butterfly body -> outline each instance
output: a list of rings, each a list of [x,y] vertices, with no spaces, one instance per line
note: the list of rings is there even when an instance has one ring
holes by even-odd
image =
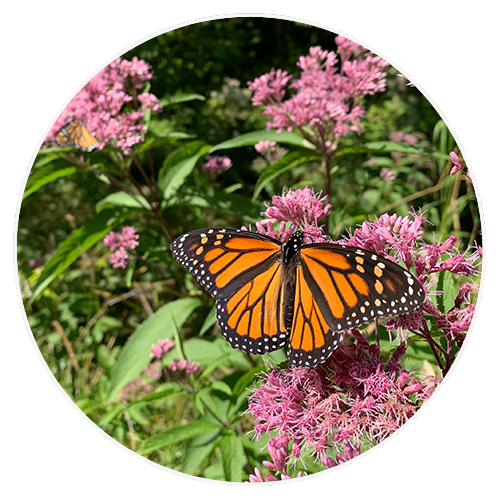
[[[73,120],[63,126],[55,135],[55,141],[58,147],[70,147],[78,149],[85,152],[90,152],[96,147],[97,139],[86,128],[82,121],[75,117]]]
[[[373,253],[351,247],[326,243],[302,245],[303,234],[297,231],[286,244],[263,234],[226,228],[211,228],[186,233],[172,243],[173,256],[192,273],[204,288],[216,299],[217,318],[223,335],[233,347],[251,354],[262,354],[282,348],[288,343],[288,358],[291,365],[313,367],[325,361],[339,344],[343,331],[354,328],[383,316],[405,314],[419,307],[425,299],[425,291],[411,274],[396,264]]]

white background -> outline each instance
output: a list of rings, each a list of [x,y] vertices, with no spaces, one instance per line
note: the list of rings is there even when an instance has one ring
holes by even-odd
[[[70,2],[52,1],[10,3],[2,7],[1,149],[2,257],[2,333],[0,342],[1,398],[1,492],[8,498],[159,498],[175,495],[230,498],[275,497],[306,498],[323,493],[334,498],[397,498],[414,499],[464,497],[492,498],[498,494],[498,413],[499,301],[498,282],[499,243],[497,214],[499,201],[498,104],[498,60],[497,17],[493,2],[417,1],[292,2],[255,0],[248,6],[234,2],[102,1]],[[262,485],[208,483],[152,466],[109,440],[72,405],[51,378],[32,341],[18,297],[13,244],[19,199],[32,159],[51,123],[72,95],[102,67],[131,46],[152,35],[199,19],[239,13],[291,17],[345,34],[371,48],[403,70],[434,103],[451,126],[472,171],[482,208],[485,261],[480,304],[469,339],[451,374],[429,406],[388,442],[349,465],[306,480]]]

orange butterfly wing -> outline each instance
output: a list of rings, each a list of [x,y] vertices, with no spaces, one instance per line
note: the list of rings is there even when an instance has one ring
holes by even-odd
[[[55,135],[55,141],[58,146],[63,147],[71,147],[79,149],[86,152],[90,152],[95,148],[97,140],[87,129],[83,123],[75,117],[73,120],[62,127]]]
[[[311,244],[301,248],[301,257],[297,272],[295,306],[295,316],[290,341],[289,359],[292,364],[312,367],[324,361],[332,350],[336,348],[340,340],[340,332],[357,327],[378,317],[403,314],[413,311],[425,301],[425,291],[418,281],[408,272],[396,264],[373,253],[355,248],[329,244]]]
[[[216,304],[217,318],[223,335],[233,347],[251,354],[261,354],[281,348],[285,345],[288,335],[283,325],[283,312],[284,296],[280,258],[281,254],[281,242],[261,234],[222,228],[193,231],[178,238],[172,243],[172,251],[175,258],[192,273],[204,288],[213,296],[218,299]]]

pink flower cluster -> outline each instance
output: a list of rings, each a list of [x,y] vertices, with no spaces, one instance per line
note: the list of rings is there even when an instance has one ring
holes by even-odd
[[[348,443],[357,443],[367,439],[373,444],[377,444],[400,427],[413,416],[432,393],[441,380],[439,377],[414,377],[404,369],[400,360],[406,349],[401,345],[388,360],[384,360],[378,345],[368,343],[359,331],[351,330],[356,342],[349,345],[340,345],[323,365],[312,370],[305,368],[282,370],[274,369],[262,375],[263,384],[253,387],[249,402],[249,410],[256,422],[254,429],[257,437],[264,433],[269,434],[277,432],[283,442],[292,441],[291,458],[298,459],[303,449],[308,449],[327,466],[333,466],[332,458],[328,459],[328,452],[333,448],[344,451],[345,459],[354,456],[356,448],[350,451]],[[271,448],[270,453],[277,470],[284,471],[285,452],[271,454]]]
[[[217,177],[221,173],[231,168],[232,166],[232,162],[230,158],[226,156],[209,156],[207,161],[202,167],[203,170],[208,173],[213,178]]]
[[[53,141],[58,130],[64,125],[76,117],[83,121],[90,132],[97,137],[98,141],[96,145],[97,149],[101,149],[107,144],[112,144],[121,149],[124,154],[129,154],[133,145],[142,142],[144,112],[148,107],[158,112],[162,109],[155,95],[145,92],[138,95],[138,91],[144,87],[144,83],[153,77],[149,64],[135,57],[130,61],[120,58],[112,62],[85,85],[72,100],[57,119],[46,138],[46,141]]]
[[[335,151],[340,138],[354,132],[360,132],[361,121],[365,113],[365,108],[360,102],[361,97],[385,90],[386,80],[385,69],[388,63],[357,44],[337,35],[336,41],[341,59],[333,52],[329,52],[318,47],[311,47],[308,56],[301,56],[297,64],[301,71],[300,78],[294,79],[284,70],[274,70],[248,83],[250,89],[254,91],[252,101],[254,105],[265,104],[264,113],[272,119],[267,123],[268,128],[275,128],[279,131],[297,129],[317,146],[322,153]],[[292,96],[285,100],[287,88],[297,90]],[[313,133],[305,132],[305,127],[309,127]]]
[[[151,347],[150,357],[154,359],[162,359],[165,354],[172,350],[175,344],[169,339],[160,339],[157,345],[153,344]]]
[[[168,365],[167,370],[172,373],[178,373],[184,376],[186,376],[196,372],[199,367],[199,363],[188,360],[174,360]]]
[[[110,263],[112,264],[113,268],[128,268],[129,256],[127,250],[132,250],[139,245],[138,240],[140,235],[136,234],[136,229],[132,226],[127,226],[122,228],[121,233],[116,233],[112,231],[107,234],[103,241],[105,246],[109,247],[112,252],[109,258]]]
[[[272,197],[272,201],[270,205],[266,204],[267,210],[260,215],[268,218],[255,224],[260,233],[268,235],[286,242],[291,236],[295,230],[300,229],[304,232],[304,241],[307,243],[330,241],[328,237],[324,235],[322,229],[318,224],[323,218],[327,216],[331,208],[331,204],[323,205],[327,197],[321,197],[321,193],[315,194],[313,189],[307,188],[290,189],[287,193],[285,190],[281,196],[276,195]],[[279,233],[274,230],[273,223],[279,223]]]

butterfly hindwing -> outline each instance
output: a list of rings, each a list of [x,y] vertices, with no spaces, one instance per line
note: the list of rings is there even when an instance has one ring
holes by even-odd
[[[288,358],[290,363],[295,366],[302,366],[313,367],[325,361],[333,350],[338,346],[342,333],[332,331],[325,319],[314,296],[311,288],[305,280],[303,267],[299,266],[297,270],[296,281],[294,311],[294,316],[288,351]]]
[[[217,317],[222,334],[233,348],[239,349],[250,354],[261,354],[283,348],[289,336],[283,324],[284,293],[281,276],[282,270],[280,262],[274,262],[265,270],[236,290],[230,295],[217,301]]]

